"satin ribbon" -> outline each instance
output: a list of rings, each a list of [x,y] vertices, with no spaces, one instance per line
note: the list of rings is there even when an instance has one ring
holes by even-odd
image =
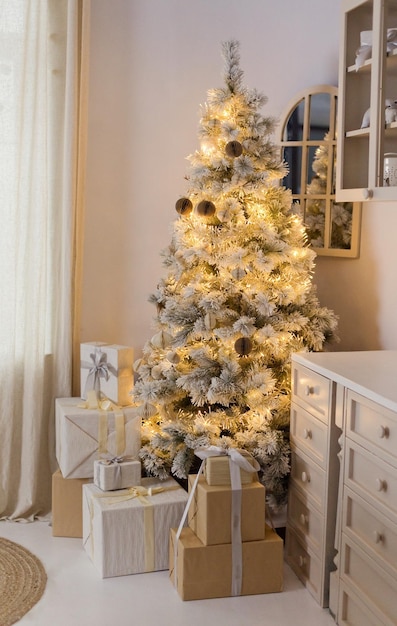
[[[232,577],[231,596],[237,596],[241,595],[242,582],[242,550],[241,527],[241,499],[242,493],[240,468],[250,472],[255,472],[260,469],[260,465],[254,458],[249,455],[253,462],[252,464],[248,461],[247,456],[243,456],[240,450],[233,448],[223,448],[216,446],[210,446],[195,450],[195,455],[199,457],[202,461],[195,480],[192,486],[185,509],[175,536],[174,553],[174,584],[176,588],[178,583],[177,560],[178,542],[190,508],[196,490],[200,475],[203,473],[206,459],[212,456],[229,456],[229,462],[231,482],[232,502],[231,521],[232,555]]]
[[[244,470],[252,473],[260,470],[260,466],[254,457],[245,451],[235,448],[225,448],[213,445],[195,450],[195,455],[204,460],[210,457],[217,456],[229,456],[229,464],[231,468],[231,462],[232,462]],[[250,458],[251,462],[247,459]]]
[[[108,427],[108,412],[113,412],[115,421],[116,447],[116,457],[120,457],[124,452],[126,447],[125,426],[125,418],[124,413],[121,407],[114,403],[102,393],[97,394],[94,389],[87,392],[87,400],[77,406],[81,408],[93,410],[97,410],[100,412],[98,426],[98,452],[101,456],[107,453]]]
[[[154,571],[155,567],[154,514],[153,505],[148,498],[154,496],[159,493],[180,489],[179,485],[168,487],[154,487],[146,488],[143,486],[136,486],[117,492],[108,492],[92,494],[89,501],[90,521],[91,553],[93,557],[94,553],[93,536],[93,504],[94,498],[105,498],[111,500],[109,504],[113,505],[133,499],[137,497],[143,506],[144,524],[144,537],[145,559],[145,572],[149,572]]]
[[[110,366],[107,362],[107,354],[99,348],[95,347],[94,352],[89,354],[91,361],[82,361],[80,366],[84,369],[89,369],[85,385],[85,391],[84,395],[86,395],[89,390],[93,390],[99,393],[100,389],[101,379],[108,380],[110,375]]]

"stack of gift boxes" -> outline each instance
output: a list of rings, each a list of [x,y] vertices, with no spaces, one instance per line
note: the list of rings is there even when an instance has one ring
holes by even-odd
[[[283,541],[265,522],[265,488],[258,480],[254,458],[244,452],[225,457],[224,450],[213,451],[206,459],[207,451],[202,452],[204,459],[199,474],[189,476],[187,493],[172,477],[164,481],[153,478],[141,477],[141,464],[138,458],[141,441],[141,419],[130,402],[133,385],[133,353],[131,348],[95,342],[81,345],[81,398],[61,398],[56,400],[56,453],[59,469],[53,476],[53,536],[82,537],[84,548],[102,578],[169,569],[171,579],[182,599],[187,600],[276,592],[281,591],[283,582]]]
[[[170,534],[169,569],[171,579],[182,600],[192,600],[242,595],[278,592],[283,589],[283,541],[269,525],[265,524],[265,488],[258,480],[257,473],[240,468],[239,463],[247,468],[246,462],[256,463],[248,454],[242,462],[237,453],[235,461],[225,455],[211,456],[203,461],[199,474],[189,476],[188,527],[171,528]]]
[[[133,352],[131,348],[99,342],[81,343],[81,398],[58,398],[55,404],[56,434],[56,453],[59,469],[53,476],[52,526],[54,536],[82,537],[84,547],[102,577],[115,576],[168,568],[168,551],[169,529],[180,522],[188,497],[186,491],[171,478],[166,481],[141,477],[141,464],[138,458],[141,441],[141,420],[131,405],[131,393],[133,386]]]
[[[133,460],[133,466],[138,468],[140,478],[140,463],[136,460],[140,446],[140,430],[139,421],[132,411],[130,393],[133,386],[133,351],[129,347],[107,344],[103,342],[82,343],[80,347],[81,367],[81,398],[60,398],[55,400],[56,441],[56,456],[59,468],[54,474],[52,480],[52,528],[54,536],[82,537],[82,488],[84,484],[92,483],[94,479],[94,467],[102,458],[110,459],[128,455]],[[108,472],[114,473],[113,463]]]

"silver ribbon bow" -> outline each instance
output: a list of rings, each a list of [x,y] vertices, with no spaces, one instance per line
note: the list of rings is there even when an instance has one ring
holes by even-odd
[[[86,391],[93,389],[98,393],[100,392],[100,378],[104,379],[108,382],[110,374],[109,371],[109,366],[107,362],[107,354],[101,350],[95,349],[94,353],[89,354],[92,361],[88,374],[85,387]]]

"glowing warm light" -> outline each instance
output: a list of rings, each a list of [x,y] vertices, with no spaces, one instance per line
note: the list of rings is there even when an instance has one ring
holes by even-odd
[[[204,154],[208,156],[215,152],[215,148],[213,145],[206,143],[203,142],[201,145],[201,149]]]

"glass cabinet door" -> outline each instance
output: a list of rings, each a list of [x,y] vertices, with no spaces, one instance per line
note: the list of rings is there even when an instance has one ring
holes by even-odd
[[[342,12],[342,39],[339,78],[337,179],[336,197],[338,201],[359,201],[371,199],[388,200],[397,200],[397,0],[344,0]]]

